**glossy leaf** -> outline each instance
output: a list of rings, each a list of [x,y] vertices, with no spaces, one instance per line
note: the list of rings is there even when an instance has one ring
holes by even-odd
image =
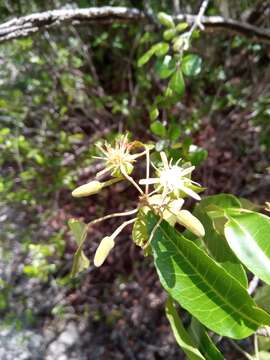
[[[160,226],[156,230],[151,243],[156,268],[162,285],[177,302],[199,320],[203,324],[220,335],[240,339],[248,336],[255,332],[260,325],[265,325],[270,324],[270,316],[262,310],[258,308],[243,286],[225,270],[220,266],[202,250],[191,241],[185,238],[165,222],[163,221]],[[149,234],[156,223],[157,219],[152,213],[149,213],[147,220],[149,227]]]
[[[214,205],[219,207],[222,209],[230,208],[234,207],[239,208],[240,204],[237,199],[233,195],[225,194],[220,194],[218,195],[210,196],[204,199],[195,207],[194,214],[202,223],[205,229],[205,236],[203,240],[207,248],[214,259],[216,261],[230,274],[234,277],[246,288],[248,284],[246,273],[241,263],[234,254],[230,248],[224,236],[219,233],[215,227],[214,221],[212,220],[207,211],[209,207]]]
[[[262,214],[261,214],[246,210],[240,212],[226,211],[229,220],[225,226],[225,235],[229,245],[235,254],[247,268],[261,279],[270,285],[270,243],[269,239],[270,233],[270,218]]]
[[[205,358],[200,352],[187,331],[186,330],[183,325],[175,307],[172,298],[168,298],[166,305],[166,316],[169,321],[176,340],[178,344],[182,349],[190,360],[205,360]]]
[[[189,332],[194,341],[198,348],[207,360],[224,360],[224,358],[220,352],[207,333],[207,332],[204,327],[198,320],[193,317],[192,318],[191,323],[189,328]]]
[[[175,70],[175,61],[170,55],[166,55],[163,59],[158,59],[155,67],[158,74],[161,79],[165,79],[172,75],[172,74]]]
[[[201,72],[202,60],[198,55],[193,54],[189,54],[185,56],[184,56],[182,60],[181,66],[183,73],[187,76],[196,76]]]
[[[177,94],[181,96],[184,94],[185,89],[185,85],[181,69],[177,69],[173,75],[169,83],[169,88],[175,92]]]

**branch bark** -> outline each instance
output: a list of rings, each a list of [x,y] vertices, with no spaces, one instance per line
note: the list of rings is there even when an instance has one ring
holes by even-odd
[[[127,22],[150,22],[149,18],[142,12],[135,8],[116,7],[107,6],[98,8],[97,7],[81,9],[62,9],[43,12],[12,19],[4,23],[0,24],[0,43],[13,39],[29,36],[35,33],[49,28],[71,23],[74,25],[97,22],[110,22],[114,21]],[[270,44],[270,30],[257,27],[245,22],[238,21],[230,19],[226,19],[220,16],[201,16],[201,23],[205,29],[205,31],[212,32],[220,31],[237,34],[250,38],[255,41]],[[180,14],[174,17],[176,21],[185,21],[192,25],[196,20],[197,15]]]

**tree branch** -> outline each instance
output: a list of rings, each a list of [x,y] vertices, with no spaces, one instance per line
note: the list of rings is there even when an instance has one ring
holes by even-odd
[[[46,29],[70,23],[74,25],[84,24],[83,23],[120,21],[125,22],[133,21],[134,22],[149,22],[149,18],[142,12],[135,8],[116,7],[107,6],[98,8],[97,7],[81,9],[64,9],[48,11],[12,19],[0,25],[0,43],[13,39],[25,37]],[[220,16],[202,16],[200,21],[206,31],[212,32],[217,31],[224,31],[248,37],[255,41],[262,42],[270,44],[270,30],[265,29],[254,26],[248,23],[224,18]],[[180,14],[174,17],[176,21],[186,21],[192,26],[196,20],[197,15]]]

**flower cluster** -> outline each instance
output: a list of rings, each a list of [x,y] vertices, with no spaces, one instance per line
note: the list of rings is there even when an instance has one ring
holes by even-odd
[[[183,209],[184,201],[185,197],[189,196],[197,200],[201,200],[198,194],[202,189],[199,184],[191,180],[191,174],[195,166],[179,165],[180,160],[174,164],[171,160],[169,161],[164,151],[160,153],[161,161],[161,165],[157,167],[151,164],[155,172],[155,177],[150,177],[150,154],[151,146],[145,145],[138,141],[132,142],[128,142],[127,136],[123,136],[116,140],[114,147],[107,143],[98,147],[103,156],[97,157],[105,162],[104,169],[97,174],[97,178],[109,174],[111,178],[102,182],[96,179],[75,189],[71,194],[75,197],[83,197],[99,193],[103,188],[125,179],[129,181],[139,192],[138,205],[136,209],[122,213],[114,213],[95,220],[88,224],[88,228],[98,222],[112,217],[136,215],[136,217],[124,222],[109,236],[105,236],[100,243],[96,251],[94,259],[94,265],[98,267],[102,265],[110,252],[115,245],[115,239],[125,226],[134,223],[134,228],[140,228],[136,225],[141,221],[141,216],[151,210],[160,218],[149,237],[138,243],[134,238],[134,242],[139,245],[144,249],[147,249],[156,231],[162,220],[166,221],[172,226],[179,224],[183,226],[199,237],[203,237],[205,233],[203,225],[192,213],[187,210]],[[142,156],[146,156],[146,178],[140,179],[137,183],[131,175],[135,162]],[[133,153],[137,147],[143,147],[143,151]],[[141,186],[145,186],[144,192]],[[152,185],[153,189],[149,190]]]

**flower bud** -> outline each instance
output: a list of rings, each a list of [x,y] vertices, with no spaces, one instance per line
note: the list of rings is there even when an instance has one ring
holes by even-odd
[[[189,211],[185,210],[182,210],[177,213],[177,222],[185,227],[197,236],[199,237],[203,237],[205,235],[205,231],[203,226],[201,222],[193,215]]]
[[[177,217],[169,211],[170,210],[165,209],[162,215],[163,215],[163,219],[167,221],[172,227],[174,227],[177,221]]]
[[[74,190],[73,189],[72,196],[75,197],[84,197],[96,194],[103,188],[103,184],[100,182],[95,180],[88,183],[81,186],[80,186]]]
[[[114,246],[115,244],[114,240],[109,236],[105,236],[101,241],[96,251],[94,258],[94,264],[96,267],[100,267],[104,262],[109,254],[109,253]]]

